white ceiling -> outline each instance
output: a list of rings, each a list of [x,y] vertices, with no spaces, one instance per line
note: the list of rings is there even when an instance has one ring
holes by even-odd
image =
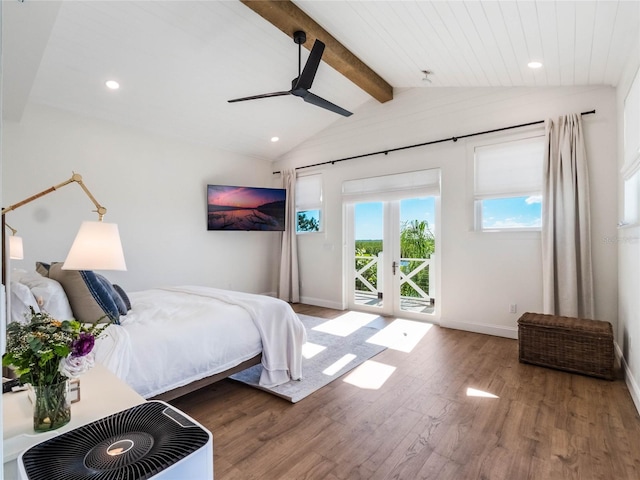
[[[28,101],[273,161],[334,122],[353,122],[363,104],[378,102],[323,62],[310,91],[355,113],[348,119],[311,105],[291,96],[228,104],[227,99],[288,89],[298,70],[298,48],[290,38],[238,1],[66,1],[3,0],[3,117],[18,122]],[[616,85],[628,55],[637,44],[640,27],[640,1],[344,1],[295,1],[304,11],[396,89],[406,88]],[[103,87],[107,79],[117,79],[123,87],[114,93]],[[531,70],[526,65],[531,59],[543,62],[543,69]],[[432,70],[431,83],[423,81],[422,69]],[[269,141],[275,134],[282,139],[277,144]],[[309,52],[303,49],[303,63]]]

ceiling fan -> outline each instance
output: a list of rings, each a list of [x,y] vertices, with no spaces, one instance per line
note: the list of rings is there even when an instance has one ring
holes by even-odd
[[[319,40],[315,40],[314,44],[304,67],[301,72],[301,46],[306,40],[306,34],[302,31],[296,31],[293,36],[294,42],[299,46],[299,60],[298,77],[292,80],[292,86],[290,90],[269,93],[227,100],[230,103],[272,97],[290,95],[294,95],[301,98],[306,102],[326,109],[344,116],[350,116],[352,113],[314,94],[309,91],[312,85],[314,79],[325,48],[325,44]]]

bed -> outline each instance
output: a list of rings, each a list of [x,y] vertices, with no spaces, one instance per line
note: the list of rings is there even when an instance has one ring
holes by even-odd
[[[95,358],[145,398],[169,400],[219,380],[258,363],[263,366],[260,383],[265,386],[273,386],[302,378],[302,346],[307,339],[304,327],[288,303],[272,297],[200,286],[188,286],[157,288],[136,292],[126,292],[100,275],[90,272],[61,271],[58,264],[37,263],[37,272],[13,272],[10,284],[11,320],[19,320],[31,306],[45,310],[58,319],[74,318],[90,323],[101,317],[112,321],[95,345]]]

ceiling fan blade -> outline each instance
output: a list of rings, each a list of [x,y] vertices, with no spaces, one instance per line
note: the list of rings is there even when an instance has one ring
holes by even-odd
[[[343,108],[336,105],[312,93],[307,91],[306,94],[295,95],[302,97],[305,102],[318,106],[347,117],[352,115],[352,113]]]
[[[238,102],[257,99],[273,97],[291,95],[292,91],[281,91],[279,92],[275,92],[257,95],[239,98],[228,100],[228,103]]]
[[[309,92],[317,72],[326,45],[321,41],[316,39],[308,57],[305,65],[298,77],[292,80],[292,88],[288,91],[275,92],[239,98],[228,100],[229,103],[279,96],[293,95],[303,98],[305,102],[315,105],[346,117],[351,116],[352,113],[310,92]],[[295,43],[299,45],[299,58],[300,60],[301,45],[305,37],[303,32],[297,32],[294,36]]]
[[[306,63],[302,71],[294,88],[307,90],[311,88],[314,79],[326,45],[322,42],[316,39]]]

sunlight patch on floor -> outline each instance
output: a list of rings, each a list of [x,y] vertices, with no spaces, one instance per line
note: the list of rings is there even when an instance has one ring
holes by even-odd
[[[427,323],[401,319],[397,319],[371,337],[367,342],[372,344],[384,346],[388,348],[408,353],[412,351],[417,344],[429,330],[434,325]]]
[[[470,397],[494,398],[499,398],[499,397],[495,395],[488,392],[483,391],[468,387],[466,391],[466,395]]]
[[[389,377],[392,375],[396,368],[392,366],[369,360],[367,360],[350,373],[343,381],[360,388],[365,389],[377,390],[382,387]]]
[[[308,359],[312,358],[323,351],[328,347],[308,342],[302,345],[302,354],[303,358]]]
[[[360,328],[366,325],[378,317],[378,315],[359,312],[349,312],[336,318],[323,323],[313,328],[314,330],[338,336],[345,337],[351,334]]]
[[[346,354],[331,365],[321,372],[326,375],[331,376],[335,374],[352,361],[358,357],[353,354]]]

